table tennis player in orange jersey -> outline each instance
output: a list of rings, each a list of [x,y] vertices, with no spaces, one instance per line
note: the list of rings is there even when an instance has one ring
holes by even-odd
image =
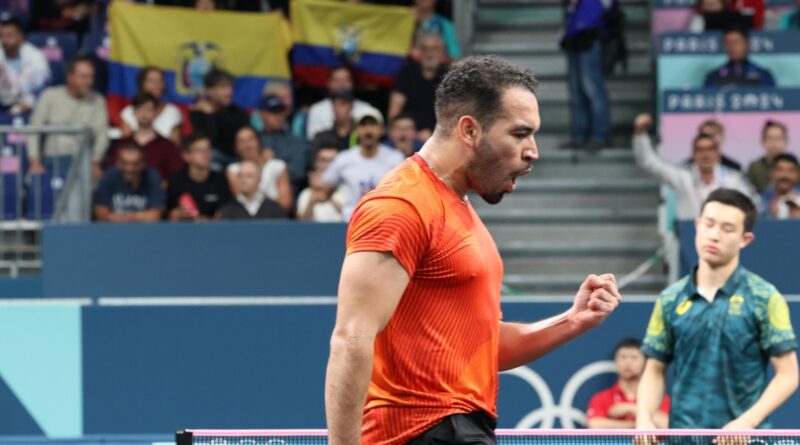
[[[437,123],[433,136],[420,151],[389,173],[375,190],[366,195],[355,209],[347,233],[347,250],[340,278],[337,318],[332,336],[325,391],[329,444],[494,444],[499,371],[518,367],[539,357],[603,322],[621,300],[613,275],[590,275],[580,287],[570,310],[553,318],[530,324],[502,322],[500,300],[503,265],[495,243],[468,200],[467,193],[473,191],[492,204],[500,202],[504,194],[514,191],[516,178],[529,172],[538,155],[534,134],[541,125],[533,75],[492,56],[467,58],[455,63],[438,88],[435,100]]]

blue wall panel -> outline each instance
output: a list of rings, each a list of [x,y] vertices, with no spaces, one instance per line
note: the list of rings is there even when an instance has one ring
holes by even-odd
[[[84,309],[84,373],[85,433],[162,433],[181,428],[324,428],[323,385],[329,338],[335,315],[335,305],[320,306],[162,307],[125,308],[91,307]],[[652,307],[652,303],[625,303],[604,325],[530,365],[524,374],[501,376],[499,427],[576,426],[592,394],[614,382],[613,375],[602,372],[602,361],[610,359],[613,347],[622,337],[642,337]],[[539,320],[565,310],[569,305],[550,303],[511,303],[502,307],[507,320]],[[800,397],[795,394],[774,418],[774,425],[781,428],[798,427],[796,414],[800,409]],[[800,305],[792,304],[794,326],[800,326]],[[587,372],[585,382],[579,376]],[[527,417],[533,422],[521,423]]]
[[[152,308],[132,307],[120,308],[92,307],[84,309],[84,367],[85,433],[161,433],[187,427],[264,428],[298,428],[323,425],[324,415],[322,398],[325,364],[328,353],[328,338],[334,322],[335,306],[310,306],[280,307],[250,306],[246,307],[182,307]]]
[[[310,224],[265,222],[259,223],[170,224],[102,224],[47,226],[44,231],[44,296],[51,297],[199,296],[335,295],[344,248],[345,224]]]

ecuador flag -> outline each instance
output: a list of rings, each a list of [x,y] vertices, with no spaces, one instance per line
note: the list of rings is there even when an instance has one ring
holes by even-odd
[[[142,67],[153,65],[165,71],[167,86],[165,100],[180,104],[191,104],[203,90],[203,77],[213,66],[223,69],[235,76],[234,103],[245,108],[256,107],[266,83],[271,79],[287,79],[291,76],[287,57],[291,46],[291,34],[285,18],[279,13],[260,14],[227,12],[201,12],[186,8],[156,7],[114,1],[110,8],[110,33],[111,37],[109,101],[126,101],[136,93],[136,75]]]
[[[325,86],[329,73],[333,68],[343,65],[351,66],[358,82],[390,87],[409,52],[415,27],[415,17],[410,8],[349,3],[324,0],[292,0],[291,5],[292,26],[295,43],[291,56],[295,80],[299,83],[320,87]]]

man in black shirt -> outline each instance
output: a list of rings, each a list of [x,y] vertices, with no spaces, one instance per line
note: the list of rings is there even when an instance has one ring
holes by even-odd
[[[416,121],[418,132],[418,138],[424,141],[430,137],[436,124],[436,119],[434,105],[435,91],[447,71],[447,67],[442,62],[445,57],[444,43],[439,35],[431,33],[424,33],[418,38],[416,45],[421,55],[420,62],[409,61],[401,70],[390,98],[388,115],[389,121],[393,121],[396,116],[402,112],[410,113]]]
[[[208,137],[195,134],[188,139],[184,146],[183,154],[186,165],[185,169],[177,173],[170,178],[167,191],[167,199],[168,219],[172,221],[218,219],[218,212],[221,206],[230,199],[230,193],[227,181],[223,174],[211,171],[212,153],[211,144]]]
[[[204,84],[207,98],[198,100],[190,112],[190,118],[192,126],[196,131],[201,131],[208,135],[214,152],[214,170],[221,170],[230,163],[235,161],[235,135],[239,129],[249,124],[249,117],[247,112],[232,103],[233,93],[233,78],[231,74],[219,69],[213,69],[205,75]]]
[[[221,210],[221,219],[229,220],[266,219],[285,219],[286,215],[279,204],[263,195],[259,190],[259,186],[261,179],[261,168],[254,162],[250,160],[243,160],[236,177],[241,192],[238,196],[225,204]]]

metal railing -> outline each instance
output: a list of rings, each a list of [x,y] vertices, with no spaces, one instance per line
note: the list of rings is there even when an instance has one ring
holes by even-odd
[[[0,125],[0,224],[0,274],[14,277],[27,273],[36,273],[41,267],[40,249],[42,224],[47,222],[60,223],[73,223],[88,222],[91,217],[92,180],[91,175],[91,131],[86,127],[58,125],[33,126],[27,125]],[[55,157],[46,174],[28,174],[25,165],[27,154],[27,140],[30,135],[65,135],[74,137],[77,153],[61,162]],[[45,151],[43,159],[48,159]]]

